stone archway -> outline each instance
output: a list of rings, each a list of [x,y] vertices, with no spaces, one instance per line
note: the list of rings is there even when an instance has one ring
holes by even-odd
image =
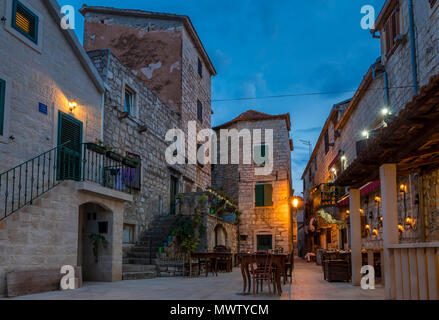
[[[227,233],[224,227],[220,224],[219,224],[215,227],[214,232],[215,230],[215,247],[222,246],[227,246]]]
[[[79,206],[78,244],[78,255],[77,253],[78,264],[82,269],[83,281],[112,281],[113,247],[114,240],[113,213],[110,209],[103,205],[91,202]],[[93,240],[98,242],[97,256],[94,250]]]

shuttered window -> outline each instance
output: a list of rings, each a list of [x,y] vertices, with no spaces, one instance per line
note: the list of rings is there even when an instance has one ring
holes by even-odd
[[[258,207],[271,206],[273,205],[272,198],[272,185],[270,184],[257,184],[255,187],[255,206]]]
[[[199,100],[197,100],[197,117],[200,122],[203,122],[203,106],[201,101]]]
[[[12,27],[32,41],[32,42],[37,43],[38,41],[38,17],[29,9],[25,6],[18,0],[13,0],[12,21]]]
[[[198,57],[198,73],[202,79],[203,76],[203,66],[201,61]]]
[[[0,136],[4,135],[3,134],[4,126],[5,119],[4,121],[5,109],[5,96],[6,84],[4,80],[0,79]]]

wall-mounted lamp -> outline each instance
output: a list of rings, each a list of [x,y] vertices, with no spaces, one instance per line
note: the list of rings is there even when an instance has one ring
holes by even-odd
[[[70,112],[72,112],[76,109],[78,105],[76,101],[72,100],[73,101],[69,101],[69,108]]]
[[[367,231],[370,231],[370,226],[371,225],[367,224],[366,223],[365,228]]]
[[[385,107],[381,110],[381,114],[384,116],[392,115],[391,114],[391,112],[389,108]]]
[[[378,236],[378,232],[379,233],[377,229],[373,229],[372,233],[374,236]]]
[[[399,232],[401,232],[401,233],[405,231],[405,229],[403,225],[401,224],[399,224],[398,227]]]
[[[299,205],[299,200],[296,198],[294,198],[292,202],[293,207],[297,209]]]
[[[380,203],[381,201],[381,197],[377,196],[376,196],[374,200],[376,201],[374,202]]]
[[[405,184],[401,184],[400,187],[400,192],[405,193],[407,192],[407,185]]]
[[[364,214],[364,210],[363,209],[359,209],[360,214]]]

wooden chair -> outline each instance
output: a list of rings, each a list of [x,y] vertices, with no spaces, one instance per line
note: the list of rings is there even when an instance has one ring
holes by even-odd
[[[231,255],[218,256],[217,261],[218,271],[228,272],[232,272],[233,270],[233,257],[231,254],[231,249],[230,249],[225,246],[218,246],[213,249],[217,253],[227,253]]]
[[[198,261],[199,277],[201,274],[201,267],[204,266],[205,270],[205,275],[207,278],[210,271],[213,275],[218,276],[217,267],[218,269],[217,260],[217,259],[210,258],[206,258],[204,259],[199,259]]]
[[[255,296],[258,291],[260,284],[262,292],[263,288],[263,281],[267,281],[270,296],[271,294],[271,284],[273,280],[273,255],[265,253],[264,256],[264,263],[260,263],[257,258],[258,254],[253,255],[250,265],[250,271],[251,277],[253,281],[253,296]]]

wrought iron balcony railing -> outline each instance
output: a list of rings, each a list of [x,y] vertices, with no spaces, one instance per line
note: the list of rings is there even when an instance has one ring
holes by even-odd
[[[31,204],[38,198],[54,188],[63,181],[68,180],[93,182],[107,188],[131,194],[135,178],[136,170],[133,165],[126,165],[124,159],[116,154],[102,151],[92,147],[95,144],[83,144],[75,146],[70,143],[60,145],[0,174],[0,221],[11,215],[27,205]]]

